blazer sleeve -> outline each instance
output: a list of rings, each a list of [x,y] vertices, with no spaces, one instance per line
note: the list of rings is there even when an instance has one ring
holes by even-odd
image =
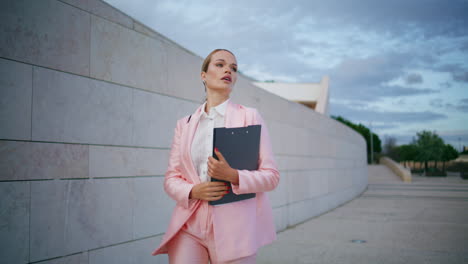
[[[236,194],[266,192],[275,189],[279,182],[280,176],[273,154],[268,130],[263,119],[255,108],[254,111],[255,123],[261,125],[261,133],[259,155],[259,169],[254,171],[244,170],[238,170],[239,178],[239,185],[232,184],[232,191]]]
[[[177,204],[187,209],[194,203],[189,202],[189,195],[191,190],[194,185],[186,180],[183,176],[181,172],[181,145],[182,127],[184,118],[178,121],[175,129],[169,157],[169,162],[167,170],[165,174],[164,187],[165,192],[174,200],[178,203]]]

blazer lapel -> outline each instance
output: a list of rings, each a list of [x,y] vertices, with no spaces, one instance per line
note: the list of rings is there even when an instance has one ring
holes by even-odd
[[[245,109],[240,107],[240,105],[233,103],[229,99],[228,103],[225,116],[225,127],[231,128],[234,127],[241,127],[245,126]]]
[[[202,113],[204,104],[202,104],[192,115],[189,122],[188,121],[188,126],[185,137],[187,140],[185,146],[184,156],[186,161],[188,164],[187,168],[189,171],[189,175],[194,175],[192,179],[194,183],[201,183],[200,178],[196,170],[192,161],[191,148],[195,133],[198,126],[199,120]]]

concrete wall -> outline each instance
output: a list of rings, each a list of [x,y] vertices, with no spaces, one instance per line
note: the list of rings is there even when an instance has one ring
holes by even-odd
[[[329,116],[329,76],[325,76],[321,79],[320,84],[321,88],[322,87],[320,95],[319,94],[317,105],[315,109],[318,112],[323,114],[327,116]]]
[[[163,191],[162,183],[176,120],[194,111],[205,95],[198,75],[202,59],[121,12],[98,0],[16,0],[1,2],[0,15],[0,256],[2,263],[130,263],[167,263],[166,256],[151,257],[150,253],[158,244],[166,227],[174,204]],[[284,100],[252,85],[248,78],[240,77],[232,97],[235,102],[258,108],[268,124],[281,174],[281,184],[270,195],[278,231],[331,209],[351,199],[363,191],[367,185],[366,151],[364,139],[346,127],[301,105]]]
[[[288,100],[300,103],[308,107],[313,109],[317,112],[328,116],[329,114],[328,107],[329,109],[329,77],[324,75],[319,83],[295,83],[273,82],[253,82],[253,84],[275,95],[277,95]]]
[[[405,182],[407,182],[411,183],[412,181],[412,177],[411,170],[406,168],[402,165],[398,163],[390,158],[383,156],[385,157],[380,157],[379,162],[381,164],[385,165],[390,169],[397,175]]]

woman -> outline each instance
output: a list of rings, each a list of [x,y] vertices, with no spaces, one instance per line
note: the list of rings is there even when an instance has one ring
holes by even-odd
[[[217,49],[210,53],[203,62],[201,76],[207,95],[207,100],[191,115],[178,120],[171,148],[168,168],[165,176],[164,187],[167,194],[177,202],[167,230],[159,247],[154,251],[153,255],[168,253],[170,263],[208,263],[208,259],[212,263],[255,263],[256,252],[258,248],[275,240],[276,236],[271,207],[265,192],[273,190],[279,184],[279,173],[274,160],[267,128],[257,110],[233,103],[228,99],[237,79],[237,62],[235,57],[229,50]],[[231,168],[220,152],[216,150],[219,161],[211,157],[214,127],[241,127],[256,124],[262,124],[259,157],[259,167],[257,171],[238,170]],[[213,206],[207,202],[222,199],[230,187],[235,194],[256,193],[256,197],[236,202]],[[210,177],[230,182],[226,184],[222,182],[211,182]]]

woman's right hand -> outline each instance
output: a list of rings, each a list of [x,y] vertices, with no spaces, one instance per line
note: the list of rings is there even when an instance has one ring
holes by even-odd
[[[193,187],[190,193],[189,198],[192,199],[198,199],[208,201],[215,201],[220,199],[229,192],[227,190],[231,187],[226,184],[227,183],[221,182],[216,182],[218,181],[214,182],[205,182],[197,184]]]

